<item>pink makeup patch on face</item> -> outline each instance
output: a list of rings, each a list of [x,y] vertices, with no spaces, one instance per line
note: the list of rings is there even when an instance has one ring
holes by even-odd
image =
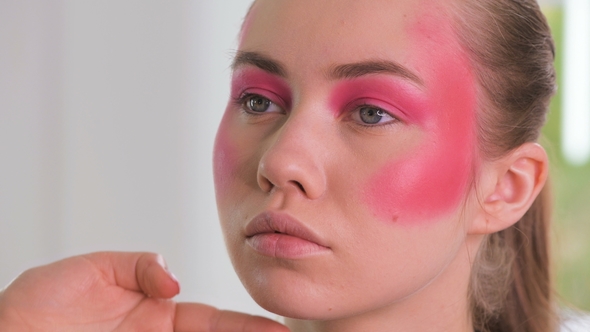
[[[410,123],[423,123],[429,118],[425,116],[426,103],[424,95],[419,88],[408,82],[401,82],[397,79],[386,75],[376,75],[347,80],[338,84],[333,93],[330,99],[330,108],[335,112],[336,117],[342,112],[346,112],[351,103],[363,101],[374,106],[379,107],[403,121]]]
[[[226,123],[228,121],[227,114],[232,105],[230,104],[218,129],[215,141],[213,155],[213,161],[214,181],[216,193],[218,199],[223,196],[232,181],[232,177],[236,176],[235,172],[236,170],[237,164],[236,160],[237,154],[236,148],[230,144],[230,139]]]
[[[232,76],[231,89],[231,98],[219,127],[215,140],[213,160],[215,189],[218,199],[225,197],[224,193],[237,175],[238,170],[239,146],[239,140],[231,135],[237,134],[230,130],[230,122],[236,119],[234,112],[241,112],[241,106],[235,103],[245,94],[258,94],[269,99],[285,109],[289,109],[291,102],[291,94],[290,89],[286,82],[281,78],[254,67],[244,67],[236,70]]]
[[[369,180],[369,184],[365,193],[367,202],[376,215],[383,219],[409,225],[422,224],[458,207],[466,193],[473,170],[476,141],[475,130],[475,115],[476,103],[474,81],[467,58],[456,54],[460,52],[439,52],[435,54],[425,50],[429,47],[435,49],[431,44],[417,49],[423,51],[421,62],[424,68],[430,67],[425,78],[428,99],[424,104],[424,119],[422,129],[424,133],[416,147],[402,155],[396,156],[383,167]],[[458,47],[456,43],[446,47]]]
[[[285,109],[289,109],[291,105],[291,92],[289,87],[285,81],[281,78],[266,72],[260,69],[251,67],[246,67],[248,68],[237,69],[232,77],[231,92],[232,99],[238,99],[242,94],[247,93],[259,94],[269,99]]]

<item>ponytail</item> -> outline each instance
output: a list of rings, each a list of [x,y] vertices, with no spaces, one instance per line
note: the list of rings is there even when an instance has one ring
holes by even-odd
[[[471,284],[474,325],[479,332],[534,332],[557,331],[558,320],[554,310],[550,266],[549,232],[550,228],[550,192],[548,186],[546,186],[523,217],[513,226],[505,230],[488,236],[478,254]]]
[[[466,0],[457,3],[455,19],[457,35],[470,58],[479,84],[478,109],[478,141],[485,158],[492,159],[500,157],[527,142],[536,142],[546,118],[550,98],[556,90],[554,63],[555,50],[549,27],[536,0]],[[550,223],[549,188],[546,186],[523,217],[510,228],[487,236],[484,240],[475,259],[471,277],[470,288],[472,318],[475,328],[481,332],[555,332],[558,325],[553,301],[550,272],[549,233]]]

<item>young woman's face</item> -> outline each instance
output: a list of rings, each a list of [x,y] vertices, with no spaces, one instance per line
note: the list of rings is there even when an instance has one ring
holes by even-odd
[[[431,1],[351,0],[326,1],[258,0],[245,22],[234,66],[230,99],[216,139],[214,158],[216,193],[221,222],[231,259],[241,280],[257,302],[269,310],[291,317],[322,319],[342,317],[399,304],[433,284],[453,267],[466,236],[464,224],[470,213],[463,203],[471,200],[470,182],[476,163],[474,79],[467,59],[458,44],[445,9]]]

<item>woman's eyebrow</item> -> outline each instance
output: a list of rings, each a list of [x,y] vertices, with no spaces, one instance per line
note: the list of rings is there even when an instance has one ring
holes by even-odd
[[[395,75],[411,81],[422,87],[424,84],[423,80],[417,75],[402,65],[392,61],[384,60],[370,60],[368,61],[363,61],[355,63],[337,65],[330,68],[327,74],[328,78],[333,79],[350,79],[372,74],[377,74],[382,73]]]
[[[252,65],[261,69],[271,74],[283,77],[287,77],[287,72],[284,67],[280,62],[260,53],[256,52],[242,51],[238,51],[235,57],[231,66],[233,70],[241,66],[248,65]]]
[[[392,61],[386,60],[369,60],[353,63],[334,65],[328,70],[327,77],[330,79],[350,79],[372,74],[377,74],[381,73],[395,75],[411,81],[415,83],[420,87],[424,86],[423,80],[417,75],[402,65]],[[233,61],[232,66],[233,71],[240,66],[249,65],[257,67],[269,73],[282,77],[287,77],[287,71],[284,65],[268,56],[258,52],[246,51],[238,51]]]

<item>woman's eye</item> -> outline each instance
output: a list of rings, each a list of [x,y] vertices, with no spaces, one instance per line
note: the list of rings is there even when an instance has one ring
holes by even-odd
[[[269,99],[259,95],[247,95],[242,98],[242,104],[247,112],[256,114],[274,112],[282,112],[281,108]]]
[[[246,105],[249,110],[260,113],[267,111],[270,106],[272,102],[270,100],[260,96],[250,96],[246,101],[247,105]]]
[[[383,110],[376,107],[370,106],[360,106],[355,112],[353,116],[359,120],[366,125],[372,125],[383,124],[391,122],[397,120],[389,114]]]

